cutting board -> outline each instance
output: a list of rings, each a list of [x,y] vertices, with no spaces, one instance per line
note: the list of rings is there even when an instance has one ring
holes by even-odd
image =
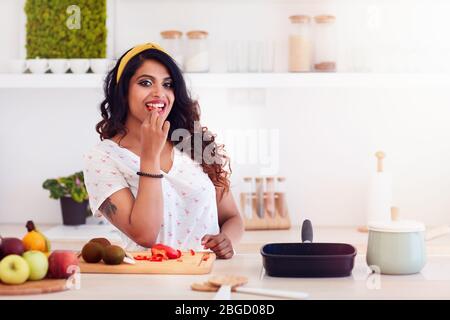
[[[135,265],[123,263],[119,265],[107,265],[102,262],[96,263],[86,263],[80,256],[79,261],[79,265],[81,273],[100,273],[123,274],[206,274],[210,273],[216,257],[214,253],[196,252],[194,256],[187,252],[183,252],[180,259],[167,260],[159,262],[155,262],[144,260],[141,261],[137,260]],[[144,252],[135,252],[129,253],[134,256],[141,255],[147,256],[151,255],[149,251]]]
[[[45,280],[33,281],[28,281],[20,285],[12,285],[0,284],[0,295],[27,295],[47,293],[62,291],[69,289],[66,285],[67,279],[43,279]]]

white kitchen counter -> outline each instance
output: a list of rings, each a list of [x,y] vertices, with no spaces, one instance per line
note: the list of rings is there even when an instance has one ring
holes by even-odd
[[[133,275],[81,274],[80,288],[64,292],[30,296],[2,297],[9,299],[23,298],[28,299],[166,299],[170,300],[185,299],[211,299],[214,293],[192,291],[189,286],[195,282],[205,281],[212,275],[238,274],[250,278],[247,287],[252,287],[304,291],[310,294],[310,299],[450,299],[450,235],[432,240],[427,243],[428,251],[428,262],[422,272],[415,275],[399,276],[371,275],[365,261],[365,247],[367,234],[356,232],[356,228],[316,228],[315,235],[315,242],[346,242],[354,245],[359,249],[352,275],[344,278],[278,278],[265,275],[259,250],[264,243],[275,242],[294,242],[300,238],[300,233],[296,227],[286,231],[247,231],[237,249],[237,253],[231,260],[216,260],[210,275]],[[5,236],[24,236],[23,226],[7,225],[0,225],[0,235]],[[53,241],[54,248],[79,250],[84,242],[68,241]],[[233,292],[232,299],[258,299],[262,297]],[[40,226],[44,232],[50,226]]]

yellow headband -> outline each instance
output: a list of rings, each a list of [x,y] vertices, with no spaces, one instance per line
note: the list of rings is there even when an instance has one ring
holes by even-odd
[[[161,46],[155,43],[147,43],[145,44],[137,45],[132,49],[126,53],[126,54],[121,60],[118,68],[116,82],[117,83],[119,82],[121,75],[126,66],[131,59],[138,54],[148,49],[155,49],[163,52],[167,54],[168,54]]]

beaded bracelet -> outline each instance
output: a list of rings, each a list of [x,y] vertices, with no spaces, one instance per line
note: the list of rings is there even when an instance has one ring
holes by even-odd
[[[137,172],[137,175],[142,176],[154,178],[163,178],[163,174],[154,174],[142,172]]]

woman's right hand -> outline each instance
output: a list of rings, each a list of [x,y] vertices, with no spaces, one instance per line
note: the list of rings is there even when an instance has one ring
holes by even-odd
[[[159,115],[156,109],[149,112],[147,116],[141,125],[141,159],[146,160],[159,162],[160,155],[166,142],[170,126],[169,121],[165,121],[165,117]]]

